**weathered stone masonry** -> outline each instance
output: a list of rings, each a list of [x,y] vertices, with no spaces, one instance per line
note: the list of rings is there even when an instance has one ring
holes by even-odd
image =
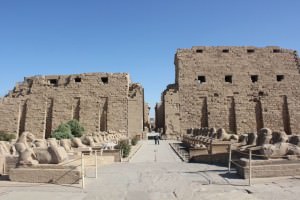
[[[157,103],[155,107],[155,131],[159,132],[162,128],[163,130],[164,124],[164,105],[161,103]]]
[[[189,49],[179,49],[175,56],[175,84],[165,90],[162,99],[164,106],[164,132],[169,137],[179,134],[185,134],[187,129],[199,127],[209,127],[224,128],[229,132],[241,133],[256,131],[263,127],[268,127],[275,130],[283,130],[289,134],[300,132],[300,89],[299,60],[296,51],[285,49],[278,47],[269,47],[261,48],[246,46],[248,47],[212,47],[199,46]]]
[[[82,123],[87,132],[112,131],[122,132],[131,136],[143,133],[143,111],[144,107],[143,88],[138,84],[131,83],[129,75],[125,73],[91,73],[89,74],[83,74],[63,76],[37,76],[25,78],[24,82],[17,84],[14,90],[1,100],[0,107],[0,130],[12,133],[20,134],[24,131],[28,131],[33,132],[38,138],[45,138],[49,137],[51,133],[60,123],[65,122],[71,119],[77,119]]]
[[[146,103],[145,102],[144,109],[144,127],[145,131],[150,131],[151,126],[150,123],[150,119],[149,114],[150,116],[150,111],[151,107]]]

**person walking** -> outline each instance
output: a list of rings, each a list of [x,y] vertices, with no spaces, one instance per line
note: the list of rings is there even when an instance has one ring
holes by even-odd
[[[159,145],[159,135],[157,135],[154,137],[155,141],[155,145]]]

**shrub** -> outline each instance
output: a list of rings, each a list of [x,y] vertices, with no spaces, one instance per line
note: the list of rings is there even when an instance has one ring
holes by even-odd
[[[123,158],[128,157],[129,153],[130,153],[131,147],[129,144],[129,141],[127,140],[120,140],[118,144],[115,148],[118,149],[120,149],[122,153],[122,156]]]
[[[136,135],[133,139],[132,137],[131,143],[134,147],[138,142],[139,140],[137,136]]]
[[[56,130],[55,129],[51,135],[54,138],[59,139],[57,140],[64,139],[69,139],[73,137],[73,135],[71,133],[71,129],[69,125],[63,123],[59,125]]]
[[[0,131],[0,141],[11,141],[11,140],[16,138],[16,135],[14,134],[10,134],[3,131]]]
[[[75,137],[81,137],[83,135],[84,131],[84,127],[80,124],[78,120],[74,119],[72,120],[71,120],[68,122],[66,123],[70,126],[71,134]]]

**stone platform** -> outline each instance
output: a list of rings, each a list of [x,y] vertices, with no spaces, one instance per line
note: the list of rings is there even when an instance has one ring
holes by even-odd
[[[215,153],[217,154],[212,154],[194,155],[194,156],[190,158],[190,162],[195,163],[201,163],[212,164],[216,164],[226,166],[228,165],[228,160],[229,154],[227,153]]]
[[[275,159],[270,159],[268,160],[252,160],[251,162],[252,178],[262,178],[271,177],[290,176],[296,176],[300,175],[300,160]],[[238,174],[243,178],[249,178],[249,160],[244,158],[241,159],[237,161],[237,165],[235,165]]]
[[[27,167],[21,167],[15,168],[10,170],[9,174],[9,178],[11,181],[18,182],[41,183],[45,183],[66,184],[70,184],[79,183],[80,178],[81,180],[81,175],[80,166],[62,165],[45,164],[41,164],[39,165]]]

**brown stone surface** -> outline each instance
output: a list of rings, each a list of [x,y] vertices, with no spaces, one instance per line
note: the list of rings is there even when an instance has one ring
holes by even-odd
[[[168,139],[177,139],[177,137],[181,135],[180,132],[180,113],[179,94],[177,88],[176,90],[176,85],[169,85],[167,90],[164,93],[163,98],[164,118],[164,133],[167,135]]]
[[[236,133],[255,132],[264,127],[270,128],[273,130],[284,131],[288,134],[300,132],[300,107],[297,105],[300,99],[299,64],[298,56],[296,51],[273,46],[260,48],[250,46],[238,47],[227,46],[215,47],[197,46],[190,49],[178,49],[175,58],[175,73],[176,71],[175,83],[172,87],[168,87],[161,97],[164,105],[164,111],[158,111],[164,115],[163,119],[159,118],[157,124],[163,123],[164,131],[167,136],[172,138],[174,134],[186,134],[187,129],[191,128],[208,127],[224,128],[229,133]]]
[[[164,105],[161,103],[157,103],[155,107],[155,129],[157,132],[161,132],[159,130],[164,128]]]
[[[143,131],[149,132],[151,127],[150,122],[150,116],[149,118],[150,114],[150,107],[146,102],[144,105],[144,126],[145,130]]]
[[[85,128],[88,133],[103,131],[110,131],[123,132],[131,136],[143,133],[144,107],[144,100],[143,89],[141,85],[131,83],[129,75],[125,73],[89,73],[85,74],[48,76],[40,76],[26,77],[22,83],[18,83],[14,89],[5,97],[0,102],[0,130],[19,135],[24,131],[29,131],[35,134],[37,138],[48,138],[53,130],[61,123],[73,119],[77,119]]]
[[[11,181],[18,182],[40,183],[45,183],[66,184],[70,184],[79,183],[80,177],[81,179],[80,167],[70,166],[44,165],[36,165],[38,166],[26,167],[22,167],[11,169],[9,173],[9,177]]]
[[[273,160],[253,160],[251,163],[251,177],[254,178],[270,177],[291,176],[296,176],[300,175],[300,161],[298,160],[293,160],[279,159],[275,159]],[[238,162],[239,165],[235,165],[235,169],[236,168],[239,175],[244,178],[249,178],[249,164],[248,159],[244,159]]]
[[[128,103],[128,135],[131,139],[132,138],[137,135],[141,137],[143,132],[144,126],[144,91],[142,87],[138,84],[131,84],[129,88]]]
[[[9,156],[8,155],[6,156],[0,155],[0,175],[4,175],[9,173],[7,172],[9,172],[11,168],[15,168],[17,164],[18,160],[18,156],[11,156],[13,155]]]

